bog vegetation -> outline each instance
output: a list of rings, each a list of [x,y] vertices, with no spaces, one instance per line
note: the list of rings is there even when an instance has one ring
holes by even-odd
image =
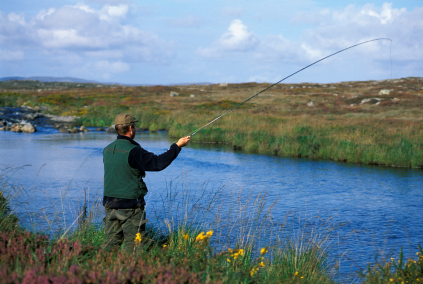
[[[279,155],[328,159],[356,163],[408,167],[423,167],[423,78],[406,78],[395,80],[335,83],[331,84],[279,84],[265,92],[194,136],[192,142],[211,142],[232,144],[234,148],[254,152]],[[76,124],[87,126],[111,126],[116,113],[129,112],[140,118],[138,127],[153,131],[168,130],[171,137],[179,137],[189,134],[240,102],[268,86],[268,84],[249,83],[228,85],[148,86],[133,87],[117,86],[80,86],[66,82],[66,87],[52,86],[45,88],[39,84],[36,90],[14,85],[14,89],[3,89],[0,93],[0,106],[19,106],[23,104],[30,106],[48,106],[51,114],[79,116]],[[170,96],[171,92],[178,92],[178,96]]]

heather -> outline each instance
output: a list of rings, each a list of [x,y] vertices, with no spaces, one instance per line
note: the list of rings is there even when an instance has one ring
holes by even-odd
[[[422,114],[423,98],[423,82],[421,78],[405,78],[401,79],[379,81],[347,82],[324,84],[303,83],[299,84],[278,84],[197,134],[192,139],[192,143],[201,142],[226,143],[234,146],[234,149],[252,152],[287,156],[315,158],[363,164],[410,167],[423,167],[423,118]],[[20,89],[16,86],[0,93],[0,106],[47,106],[50,114],[78,116],[75,125],[94,126],[112,126],[115,115],[121,112],[130,112],[140,119],[139,127],[150,131],[167,130],[172,138],[188,135],[221,114],[269,85],[252,83],[220,85],[154,86],[126,87],[122,86],[76,87],[68,83],[65,87],[41,88],[36,91],[24,86]],[[173,92],[178,92],[178,96],[169,96]]]

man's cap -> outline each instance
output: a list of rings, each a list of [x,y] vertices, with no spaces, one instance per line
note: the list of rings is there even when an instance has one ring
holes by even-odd
[[[124,124],[129,124],[134,123],[139,121],[136,118],[129,114],[125,113],[120,113],[122,114],[118,114],[115,119],[115,125]]]

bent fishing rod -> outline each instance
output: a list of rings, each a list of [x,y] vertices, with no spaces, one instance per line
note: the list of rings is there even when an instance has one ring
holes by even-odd
[[[189,134],[188,136],[192,137],[193,136],[200,131],[218,120],[222,117],[231,112],[237,108],[255,97],[287,79],[300,72],[324,60],[337,54],[342,52],[360,45],[375,41],[384,40],[388,40],[392,42],[392,40],[388,38],[376,38],[378,39],[374,39],[359,43],[336,52],[331,54],[312,63],[287,76],[279,81],[269,86],[242,102],[238,104],[229,110],[214,119],[205,125]]]

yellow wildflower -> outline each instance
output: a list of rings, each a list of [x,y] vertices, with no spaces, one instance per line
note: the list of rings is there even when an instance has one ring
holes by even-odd
[[[394,258],[391,258],[392,263],[394,260]]]
[[[244,250],[243,249],[239,249],[239,253],[242,257],[244,254]]]
[[[394,279],[392,278],[390,278],[390,282],[394,282]]]
[[[163,248],[167,248],[167,245],[163,245]]]
[[[295,275],[295,276],[299,276],[297,275],[299,274],[296,270]]]
[[[230,262],[232,261],[228,258],[227,261]]]
[[[213,235],[213,231],[211,230],[206,233],[206,234],[209,238]]]
[[[183,237],[184,240],[188,240],[189,239],[189,235],[188,234],[184,234]]]
[[[195,241],[198,242],[196,241],[201,241],[205,239],[206,238],[206,234],[205,236],[204,232],[202,232],[197,236]]]
[[[250,271],[250,275],[252,276],[256,273],[257,273],[259,269],[258,268],[254,268]]]
[[[142,233],[137,233],[136,236],[135,241],[137,242],[141,242],[142,239],[141,234]]]
[[[263,261],[259,263],[258,266],[258,267],[263,268],[261,267],[265,267],[265,265]]]
[[[262,248],[260,252],[261,255],[263,255],[267,253],[268,252],[267,248]]]

